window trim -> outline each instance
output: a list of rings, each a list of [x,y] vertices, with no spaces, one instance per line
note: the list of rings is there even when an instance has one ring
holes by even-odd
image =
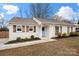
[[[23,32],[24,33],[22,30],[22,26],[25,26],[25,32],[29,33],[29,32],[36,32],[36,31],[34,31],[34,26],[36,27],[36,25],[20,25],[20,24],[16,25],[16,32]],[[17,29],[18,29],[18,26],[21,26],[21,31],[18,31]],[[32,31],[30,31],[30,26],[32,26],[33,27],[33,30]],[[28,26],[28,31],[26,27]],[[35,30],[36,30],[36,29]]]
[[[22,25],[16,25],[16,32],[22,32]],[[19,31],[17,30],[18,26],[21,26],[21,31]]]
[[[34,32],[34,25],[32,25],[28,27],[28,32]],[[30,31],[30,30],[32,26],[32,31]]]
[[[73,27],[71,25],[71,32],[73,32]]]
[[[55,35],[57,35],[60,31],[59,27],[60,28],[59,26],[55,26]],[[56,31],[56,27],[58,27],[58,29]],[[57,33],[57,31],[58,31],[58,32]]]
[[[67,34],[71,33],[70,32],[70,27],[68,25],[67,30]]]
[[[35,27],[37,27],[35,26],[37,25],[25,25],[26,30],[24,31],[28,33],[31,32],[37,32],[36,31],[36,29],[36,28],[35,29],[34,31],[34,28]],[[33,30],[32,31],[30,31],[30,26],[32,26],[33,27]],[[26,27],[28,26],[28,31]]]

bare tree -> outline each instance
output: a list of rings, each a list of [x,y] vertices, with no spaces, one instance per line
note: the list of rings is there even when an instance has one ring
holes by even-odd
[[[52,19],[53,18],[55,20],[61,20],[62,18],[62,16],[57,15],[53,15]]]
[[[51,11],[50,4],[46,3],[33,3],[30,5],[30,9],[32,17],[43,18],[49,18],[51,14],[50,15]]]
[[[2,28],[4,25],[4,19],[2,14],[0,14],[0,24]]]
[[[23,17],[22,9],[18,3],[18,5],[20,17]]]

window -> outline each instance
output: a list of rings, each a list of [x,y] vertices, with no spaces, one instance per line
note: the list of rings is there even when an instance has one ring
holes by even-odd
[[[45,27],[42,27],[42,31],[45,31]]]
[[[26,26],[26,32],[36,32],[36,26]]]
[[[76,31],[79,32],[79,28],[76,28]]]
[[[31,29],[30,27],[29,31],[33,31],[32,27]]]
[[[17,31],[20,32],[21,32],[21,26],[17,26]]]
[[[58,34],[59,32],[59,27],[57,26],[55,26],[55,34]]]
[[[29,31],[33,31],[34,30],[34,26],[29,26]]]

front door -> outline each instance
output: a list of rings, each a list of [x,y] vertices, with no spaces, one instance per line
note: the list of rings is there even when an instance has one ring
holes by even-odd
[[[46,33],[44,32],[46,31],[45,27],[42,27],[42,35],[44,38]]]

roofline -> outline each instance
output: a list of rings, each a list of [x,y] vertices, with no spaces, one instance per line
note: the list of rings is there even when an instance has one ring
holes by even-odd
[[[36,18],[34,17],[30,19],[34,20],[38,25],[40,25],[44,24],[39,20]],[[68,25],[73,26],[78,26],[74,24],[58,24],[58,25]],[[11,20],[17,18],[21,18],[19,17],[13,17],[8,23],[9,25]],[[52,24],[57,25],[53,23],[43,23],[46,24]],[[22,18],[25,19],[27,18]]]
[[[33,17],[33,20],[39,24],[40,25],[43,23],[37,19],[38,18]]]

